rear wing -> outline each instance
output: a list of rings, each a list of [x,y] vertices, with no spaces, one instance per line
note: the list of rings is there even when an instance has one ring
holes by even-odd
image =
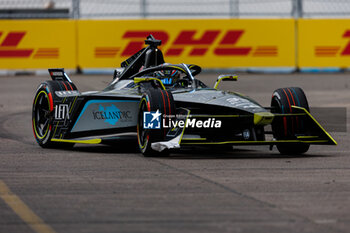
[[[66,73],[65,74],[64,68],[55,68],[53,69],[48,69],[50,75],[53,81],[68,81],[68,82],[72,83],[72,82]]]

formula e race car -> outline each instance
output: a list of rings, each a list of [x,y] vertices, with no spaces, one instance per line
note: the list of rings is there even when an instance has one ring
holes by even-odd
[[[32,119],[34,135],[39,145],[44,148],[57,147],[69,147],[77,143],[86,143],[91,144],[108,143],[129,138],[137,139],[140,150],[145,156],[156,156],[168,154],[172,150],[187,146],[206,145],[271,145],[276,145],[280,153],[287,154],[301,154],[308,151],[310,144],[337,145],[336,141],[328,134],[309,112],[308,102],[302,89],[297,87],[283,88],[277,89],[273,93],[270,107],[263,107],[253,100],[238,93],[218,90],[218,86],[221,81],[237,81],[237,75],[219,75],[213,89],[194,77],[202,71],[199,66],[191,64],[171,64],[165,63],[162,53],[158,47],[162,43],[151,35],[145,40],[146,47],[136,53],[121,64],[121,68],[115,70],[113,80],[104,90],[80,93],[63,69],[49,69],[52,80],[41,83],[38,88],[33,102]]]

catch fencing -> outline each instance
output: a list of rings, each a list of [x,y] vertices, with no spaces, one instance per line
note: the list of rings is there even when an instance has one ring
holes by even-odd
[[[98,18],[107,19],[129,19],[152,18],[350,18],[350,1],[346,0],[239,0],[139,0],[34,0],[0,0],[0,18],[59,18],[94,19]]]
[[[194,63],[206,68],[242,69],[255,68],[285,68],[289,69],[321,67],[350,68],[350,1],[346,0],[187,0],[57,0],[0,0],[0,63],[0,69],[44,69],[50,67],[83,68],[109,68],[118,67],[120,63],[143,46],[145,37],[151,33],[163,41],[162,49],[168,63]]]

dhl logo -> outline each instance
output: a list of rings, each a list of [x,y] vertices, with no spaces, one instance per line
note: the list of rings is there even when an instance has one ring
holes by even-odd
[[[8,32],[7,34],[0,31],[0,58],[30,58],[31,56],[34,58],[58,58],[59,56],[59,49],[57,48],[40,48],[36,49],[32,48],[18,48],[18,47],[20,43],[23,39],[26,34],[27,33],[22,31],[20,32]]]
[[[126,31],[122,37],[123,40],[129,40],[128,44],[123,48],[115,47],[95,47],[95,58],[114,58],[118,53],[123,57],[127,57],[132,55],[144,47],[144,40],[149,34],[153,34],[158,39],[162,40],[162,47],[167,47],[166,51],[162,50],[166,56],[179,56],[183,55],[194,56],[205,56],[209,51],[214,53],[217,56],[243,56],[266,57],[273,57],[278,56],[278,47],[273,45],[251,47],[247,46],[239,46],[238,44],[245,32],[244,30],[228,30],[223,32],[219,30],[206,30],[198,39],[198,32],[195,30],[183,30],[177,35],[175,39],[170,45],[168,44],[170,37],[168,33],[164,31]],[[189,51],[187,55],[186,52],[188,47]]]
[[[341,49],[341,46],[315,46],[314,52],[316,57],[335,57]],[[350,54],[350,41],[342,50],[339,55],[342,56],[349,56]],[[342,37],[345,38],[350,38],[350,30],[346,30],[343,35]]]

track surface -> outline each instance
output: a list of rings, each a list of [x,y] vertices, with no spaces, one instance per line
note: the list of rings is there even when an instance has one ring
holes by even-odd
[[[284,232],[350,232],[350,138],[348,133],[332,133],[339,146],[312,146],[306,156],[280,156],[276,150],[269,151],[267,147],[252,147],[236,148],[230,152],[202,149],[175,154],[168,158],[145,158],[132,147],[127,148],[103,146],[77,146],[70,150],[42,149],[34,141],[31,123],[31,106],[37,85],[49,76],[17,76],[13,77],[0,77],[0,232],[60,232],[64,233],[93,232]],[[280,87],[299,86],[305,90],[311,106],[324,107],[350,107],[350,74],[295,75],[264,75],[242,74],[238,82],[224,82],[224,89],[236,90],[257,99],[262,104],[268,107],[273,90]],[[111,76],[82,76],[77,75],[71,77],[81,91],[102,89],[110,80]],[[212,85],[218,74],[206,74],[201,77],[205,83]]]

